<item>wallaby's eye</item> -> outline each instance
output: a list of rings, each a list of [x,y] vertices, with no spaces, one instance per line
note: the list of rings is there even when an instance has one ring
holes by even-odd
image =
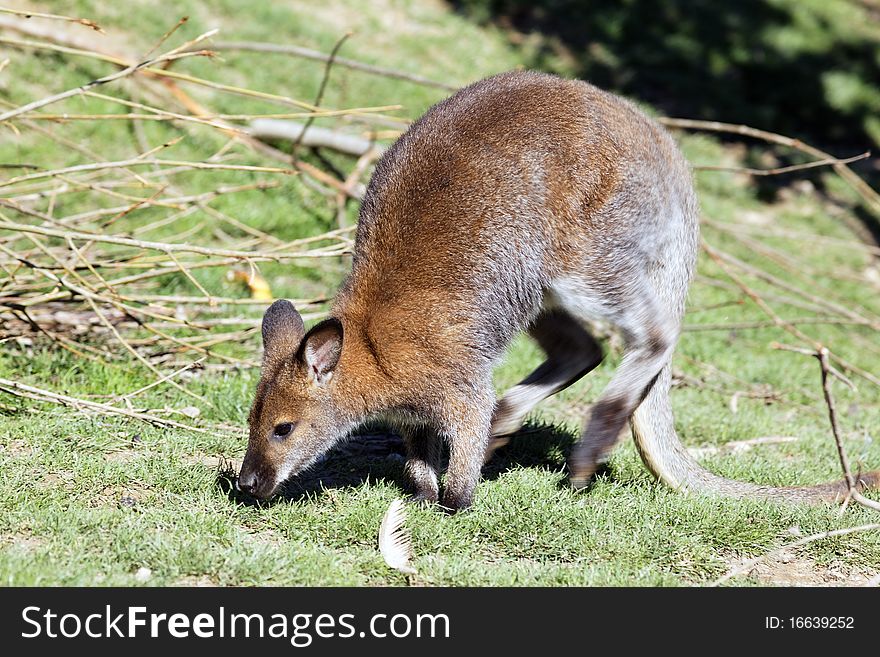
[[[279,439],[285,438],[292,432],[294,425],[293,423],[283,423],[276,426],[273,431],[273,437]]]

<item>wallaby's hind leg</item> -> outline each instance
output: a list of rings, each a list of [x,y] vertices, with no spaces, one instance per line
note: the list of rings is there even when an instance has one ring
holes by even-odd
[[[425,427],[408,427],[401,430],[407,449],[407,460],[404,472],[412,494],[411,501],[433,503],[438,501],[439,497],[438,476],[441,454],[441,440],[435,430]]]
[[[541,401],[571,385],[597,366],[602,361],[602,350],[600,345],[579,322],[563,309],[553,309],[542,312],[528,330],[529,335],[538,343],[547,356],[546,361],[518,384],[505,393],[495,407],[492,423],[490,443],[484,459],[488,461],[494,451],[509,441],[508,436],[520,428],[531,410]]]
[[[631,286],[618,298],[626,298],[626,305],[604,305],[603,319],[611,320],[623,333],[625,348],[624,356],[615,374],[592,408],[581,440],[575,445],[569,458],[569,473],[571,484],[578,488],[587,485],[599,466],[606,461],[628,420],[642,400],[651,384],[671,356],[678,334],[678,323],[663,306],[646,280],[642,285]],[[592,311],[597,309],[595,298],[587,295],[584,305]]]

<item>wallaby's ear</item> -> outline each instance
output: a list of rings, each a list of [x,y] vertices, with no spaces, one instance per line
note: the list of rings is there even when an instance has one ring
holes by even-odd
[[[266,311],[263,318],[261,330],[264,346],[264,360],[287,356],[295,353],[303,337],[304,331],[303,321],[293,304],[286,300],[277,300]]]
[[[320,385],[329,382],[341,355],[343,342],[343,328],[341,322],[335,318],[329,318],[319,323],[310,330],[303,339],[299,354],[302,361],[307,367],[310,378]]]

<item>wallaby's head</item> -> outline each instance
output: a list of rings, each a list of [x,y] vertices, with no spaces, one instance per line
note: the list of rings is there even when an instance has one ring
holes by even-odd
[[[249,442],[237,483],[239,489],[261,499],[268,499],[288,477],[305,469],[347,432],[348,424],[333,402],[334,374],[342,353],[343,328],[339,320],[331,318],[318,324],[306,334],[302,318],[290,302],[279,299],[266,311],[262,323],[264,353],[261,376],[249,418]]]

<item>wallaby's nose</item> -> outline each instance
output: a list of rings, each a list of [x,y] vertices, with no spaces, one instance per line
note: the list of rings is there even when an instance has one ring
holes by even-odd
[[[252,494],[256,486],[256,478],[255,473],[247,473],[241,472],[236,482],[236,488],[241,492]]]

